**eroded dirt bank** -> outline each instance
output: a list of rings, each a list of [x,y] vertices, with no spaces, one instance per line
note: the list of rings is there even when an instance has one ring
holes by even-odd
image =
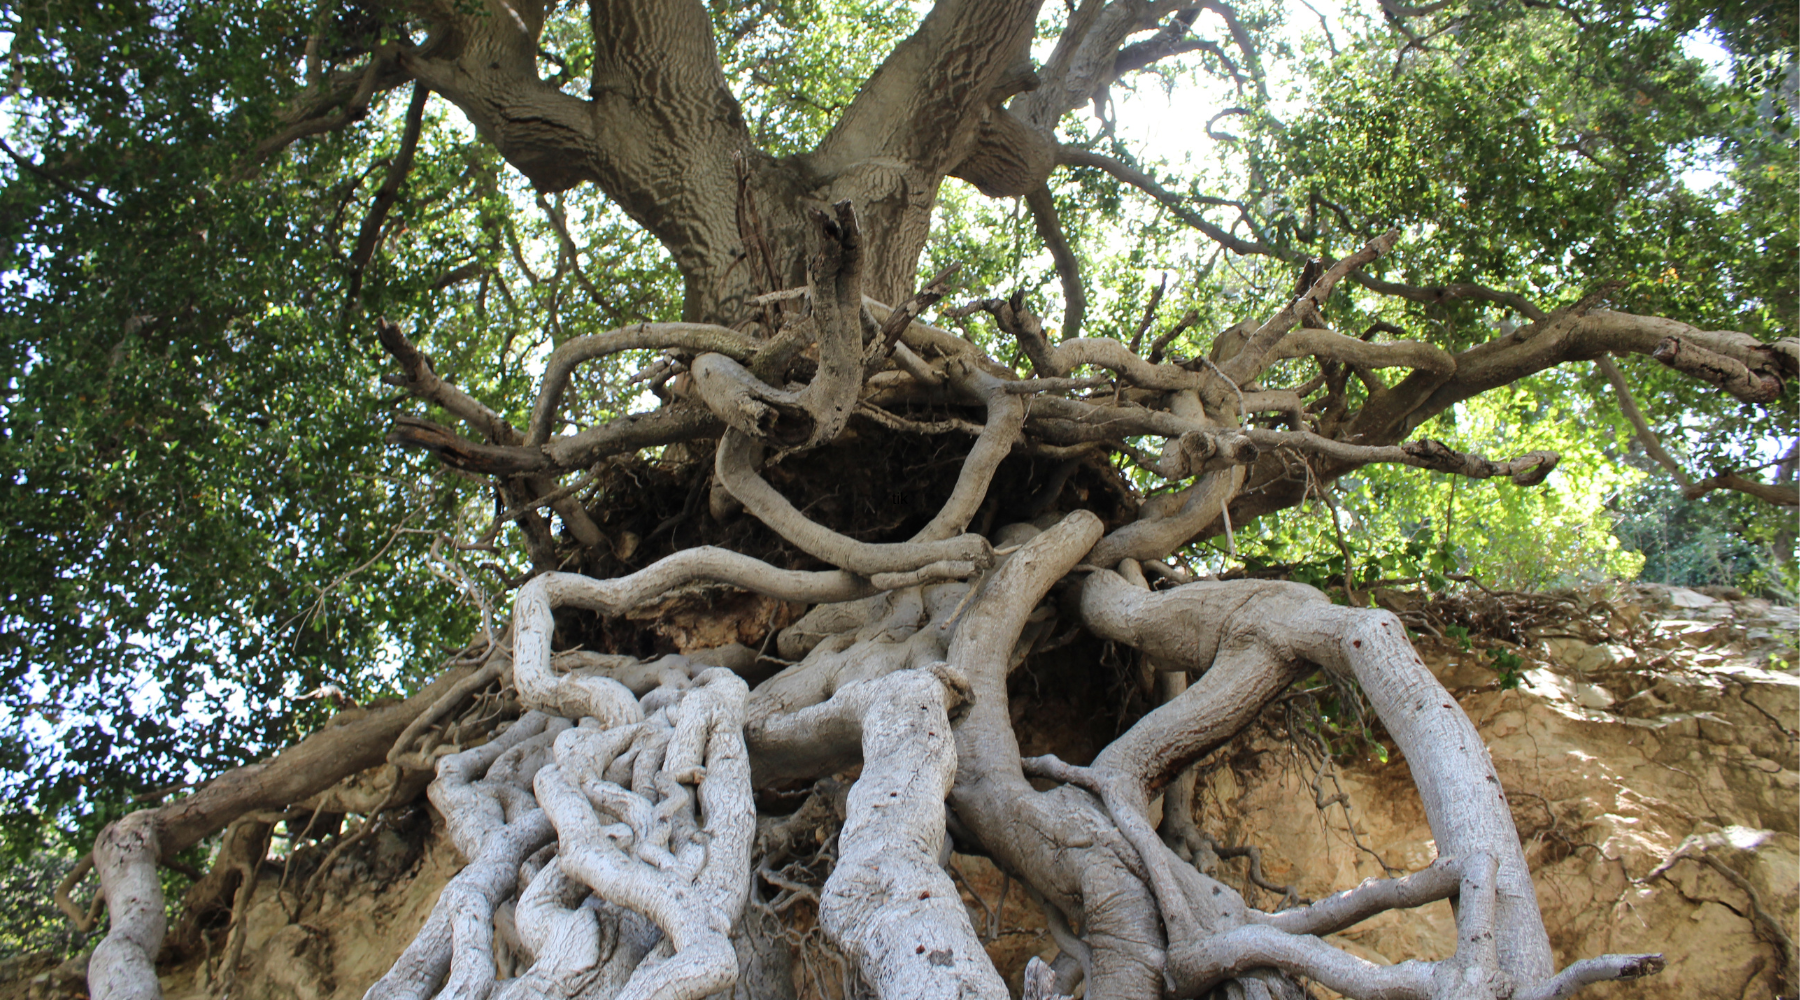
[[[1488,742],[1533,868],[1539,899],[1560,962],[1607,952],[1663,951],[1669,968],[1647,981],[1591,987],[1585,997],[1772,999],[1795,996],[1793,943],[1800,904],[1800,680],[1794,639],[1800,613],[1765,602],[1723,599],[1672,588],[1638,586],[1571,595],[1525,614],[1499,597],[1468,601],[1469,614],[1508,620],[1509,627],[1422,629],[1418,649]],[[1263,908],[1278,905],[1284,888],[1312,900],[1370,878],[1423,868],[1436,854],[1403,759],[1356,728],[1348,701],[1323,689],[1277,703],[1260,726],[1202,763],[1197,799],[1200,824],[1216,841],[1217,857],[1200,860]],[[228,920],[165,951],[163,986],[169,998],[357,1000],[424,923],[439,889],[461,862],[421,795],[336,857],[303,901],[300,892],[322,858],[265,861],[241,923],[242,959],[228,972]],[[1036,904],[982,858],[955,856],[953,870],[994,959],[1015,989],[1025,960],[1057,951]],[[1454,947],[1450,906],[1440,903],[1419,910],[1385,914],[1339,935],[1340,942],[1373,962],[1442,957]],[[856,986],[823,940],[804,894],[768,884],[760,898],[777,905],[795,958],[789,974],[799,996],[839,996]],[[83,993],[78,962],[0,982],[0,995],[45,998]],[[1336,752],[1307,754],[1294,748],[1295,726],[1323,739],[1299,742]],[[1025,743],[1036,741],[1031,713],[1016,713]],[[828,839],[833,820],[826,809],[815,835]],[[1383,595],[1405,615],[1407,597]]]

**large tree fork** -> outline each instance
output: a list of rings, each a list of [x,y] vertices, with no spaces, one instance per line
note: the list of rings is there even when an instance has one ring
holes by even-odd
[[[694,0],[589,0],[594,62],[586,98],[566,93],[538,76],[538,52],[548,10],[543,2],[482,1],[393,7],[386,21],[424,20],[425,40],[384,43],[369,50],[360,65],[329,75],[310,65],[306,84],[284,114],[284,129],[257,149],[258,161],[297,139],[361,119],[375,94],[415,81],[406,136],[412,137],[427,91],[460,107],[509,161],[544,192],[592,182],[664,243],[685,277],[687,318],[737,325],[766,316],[759,297],[808,283],[809,272],[836,267],[805,248],[820,207],[849,198],[863,209],[858,245],[880,249],[849,270],[833,271],[883,302],[908,294],[938,188],[946,177],[959,176],[998,196],[1024,196],[1061,277],[1066,303],[1061,340],[1077,338],[1085,311],[1084,282],[1045,183],[1054,169],[1100,169],[1156,201],[1225,250],[1306,264],[1300,252],[1241,237],[1207,218],[1205,208],[1248,209],[1228,201],[1185,198],[1133,164],[1056,140],[1062,116],[1102,97],[1113,81],[1182,52],[1208,50],[1260,87],[1259,55],[1231,5],[1160,0],[1096,0],[1078,5],[1044,65],[1032,69],[1028,54],[1038,3],[940,0],[885,60],[815,149],[779,160],[757,149],[721,69],[705,7]],[[1453,356],[1432,345],[1402,340],[1375,342],[1326,330],[1311,292],[1294,301],[1295,314],[1251,333],[1250,349],[1220,362],[1222,375],[1240,389],[1273,358],[1316,357],[1326,395],[1310,402],[1275,391],[1241,393],[1261,413],[1282,413],[1295,430],[1312,420],[1331,438],[1376,447],[1399,444],[1415,427],[1460,401],[1567,361],[1640,354],[1749,403],[1767,404],[1800,372],[1800,339],[1764,343],[1739,332],[1702,330],[1668,319],[1598,309],[1599,295],[1556,311],[1515,292],[1468,283],[1418,287],[1370,275],[1359,266],[1391,247],[1391,234],[1325,267],[1322,292],[1343,277],[1377,293],[1423,303],[1474,300],[1517,312],[1528,325]],[[493,452],[436,427],[406,423],[395,428],[398,439],[433,450],[460,467],[512,474],[581,467],[608,453],[716,433],[716,425],[697,409],[620,422],[586,438],[543,437],[540,409],[524,454]],[[1287,461],[1270,455],[1250,470],[1232,511],[1242,520],[1293,503],[1308,493]],[[726,413],[808,434],[819,415],[780,394],[752,395]],[[1728,488],[1784,505],[1800,501],[1791,486],[1760,483],[1744,470],[1720,469],[1697,479],[1674,473],[1693,494]],[[1301,480],[1335,479],[1363,462],[1314,452],[1319,466]],[[397,158],[368,221],[378,226],[411,158]],[[1237,55],[1193,33],[1202,14],[1217,15]],[[576,537],[593,545],[599,532],[565,501],[558,510]],[[1369,389],[1361,407],[1347,406],[1342,381],[1352,373]],[[1397,31],[1435,6],[1389,11]],[[847,390],[842,378],[821,380],[812,391]],[[1397,383],[1384,383],[1381,369],[1404,369]],[[714,377],[715,391],[732,391],[733,379]],[[522,485],[514,502],[544,494]],[[760,259],[740,267],[751,243]],[[1282,335],[1302,318],[1302,336]]]

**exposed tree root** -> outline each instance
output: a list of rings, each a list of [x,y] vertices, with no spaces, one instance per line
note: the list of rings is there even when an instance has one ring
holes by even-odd
[[[151,998],[161,996],[153,965],[165,931],[164,900],[155,867],[246,813],[306,800],[345,778],[379,764],[409,723],[473,671],[461,666],[453,668],[402,704],[371,710],[354,710],[341,724],[324,728],[272,760],[232,770],[186,798],[153,809],[137,812],[107,827],[95,844],[93,858],[111,919],[111,930],[95,951],[89,965],[90,990],[97,997]]]
[[[1474,727],[1415,655],[1394,614],[1334,606],[1312,587],[1260,581],[1197,581],[1163,561],[1228,518],[1267,447],[1304,449],[1341,464],[1392,461],[1528,483],[1550,468],[1554,455],[1493,462],[1428,445],[1370,447],[1306,430],[1246,433],[1240,424],[1253,405],[1303,413],[1300,396],[1272,401],[1253,382],[1273,358],[1295,355],[1412,367],[1441,383],[1459,362],[1423,345],[1365,345],[1309,328],[1288,336],[1346,274],[1393,246],[1391,233],[1331,267],[1282,313],[1220,342],[1203,365],[1149,361],[1118,340],[1085,337],[1051,346],[1019,299],[994,305],[1043,377],[1027,384],[964,340],[863,300],[856,215],[842,204],[819,227],[809,313],[765,343],[701,323],[648,326],[568,342],[556,352],[525,433],[443,381],[393,327],[382,330],[409,387],[464,419],[487,443],[432,439],[451,461],[511,479],[510,494],[575,502],[554,485],[569,456],[723,434],[698,476],[680,486],[682,518],[741,509],[779,539],[786,566],[715,546],[683,548],[612,580],[543,570],[516,594],[512,628],[477,664],[455,668],[407,703],[325,730],[272,762],[234,772],[182,801],[134,814],[106,829],[93,854],[114,923],[90,966],[95,1000],[149,1000],[159,993],[152,961],[165,931],[155,864],[239,817],[305,802],[351,772],[391,761],[394,780],[363,809],[391,804],[407,775],[436,767],[429,793],[466,865],[445,888],[425,927],[368,995],[372,1000],[780,997],[792,991],[784,912],[811,907],[844,971],[882,998],[1006,996],[947,869],[949,848],[984,855],[1042,906],[1062,956],[1028,966],[1026,996],[1155,1000],[1210,995],[1299,998],[1301,976],[1358,999],[1541,1000],[1660,968],[1660,956],[1601,956],[1556,972],[1507,801]],[[1254,848],[1221,849],[1192,819],[1191,766],[1243,730],[1293,682],[1320,669],[1355,680],[1409,762],[1440,856],[1428,869],[1267,913],[1209,874],[1209,857],[1246,855],[1254,884],[1295,899],[1263,878]],[[881,539],[793,504],[757,466],[768,447],[829,444],[859,411],[896,432],[973,431],[947,498]],[[1079,635],[1135,651],[1169,678],[1164,698],[1083,766],[1020,754],[1007,679],[1028,658],[1065,647]],[[581,614],[609,621],[680,598],[704,582],[811,608],[772,640],[785,668],[748,686],[769,653],[729,644],[657,657],[568,647]],[[662,413],[556,439],[556,408],[575,365],[603,354],[645,346],[684,353],[694,397]],[[1445,960],[1374,967],[1321,938],[1382,912],[1448,898],[1456,901],[1458,949]],[[1170,479],[1171,490],[1141,502],[1085,449],[1126,452]],[[991,489],[1010,461],[1049,449],[1059,457],[1027,474],[1028,509],[1003,514]],[[1080,472],[1125,498],[1113,523],[1065,498]],[[594,549],[604,517],[562,515],[579,555]],[[810,337],[818,348],[804,389],[787,381]],[[820,982],[818,939],[807,939],[798,974]],[[758,816],[757,798],[804,800],[792,814]],[[1160,458],[1124,439],[1147,434],[1165,439]],[[1166,795],[1162,833],[1149,820],[1156,794]],[[1069,377],[1084,365],[1107,369],[1116,378]]]

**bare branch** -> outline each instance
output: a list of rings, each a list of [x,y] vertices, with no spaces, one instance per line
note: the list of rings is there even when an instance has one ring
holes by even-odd
[[[387,217],[397,198],[401,186],[412,167],[420,136],[424,111],[431,92],[423,83],[416,83],[405,115],[400,145],[361,225],[356,245],[350,256],[352,271],[346,300],[353,305],[359,297],[365,271],[375,252]]]
[[[1189,310],[1168,330],[1159,335],[1152,341],[1147,358],[1151,365],[1160,363],[1164,357],[1168,347],[1183,332],[1195,326],[1199,319],[1197,311]]]
[[[588,361],[633,349],[674,350],[696,353],[710,352],[745,362],[755,353],[757,344],[748,337],[730,328],[700,323],[643,323],[635,326],[571,339],[558,346],[548,359],[524,442],[529,446],[541,445],[550,438],[557,406],[575,368]]]
[[[678,403],[651,412],[626,414],[598,426],[570,436],[553,438],[542,445],[542,452],[556,469],[564,470],[588,467],[604,456],[716,436],[723,424],[702,406]]]
[[[1343,277],[1390,251],[1400,238],[1399,230],[1392,230],[1367,243],[1356,252],[1330,266],[1311,288],[1252,333],[1237,354],[1222,361],[1221,367],[1225,376],[1236,383],[1245,383],[1258,374],[1267,366],[1270,352],[1299,319],[1303,312],[1318,309]]]
[[[1652,355],[1661,349],[1679,369],[1683,365],[1698,377],[1716,379],[1746,393],[1747,401],[1758,401],[1800,372],[1800,341],[1790,337],[1767,344],[1738,331],[1703,331],[1680,321],[1591,308],[1591,301],[1553,312],[1547,319],[1457,354],[1456,375],[1409,411],[1414,424],[1465,399],[1567,361],[1590,359],[1606,352]],[[1368,437],[1387,432],[1364,416],[1351,429]],[[1381,414],[1380,420],[1392,420],[1392,414]]]
[[[1506,462],[1494,462],[1479,455],[1458,452],[1435,440],[1412,441],[1400,446],[1375,446],[1357,445],[1329,439],[1307,431],[1287,432],[1253,428],[1244,433],[1260,447],[1267,450],[1283,447],[1292,447],[1302,452],[1354,464],[1381,463],[1400,464],[1475,478],[1509,477],[1517,486],[1538,485],[1555,467],[1561,456],[1551,451],[1532,451]]]
[[[1667,964],[1661,954],[1615,955],[1598,956],[1573,963],[1553,979],[1535,988],[1515,993],[1517,1000],[1564,1000],[1589,984],[1611,981],[1627,981],[1653,975],[1663,970]]]
[[[939,301],[949,293],[944,283],[962,268],[961,262],[954,262],[927,280],[919,290],[880,320],[881,324],[879,338],[869,351],[867,368],[871,369],[900,350],[912,353],[900,343],[901,337],[923,311]],[[911,370],[912,366],[902,360],[901,365]],[[930,379],[921,379],[929,383]]]
[[[1260,921],[1287,933],[1324,937],[1391,909],[1413,908],[1454,895],[1461,886],[1460,865],[1451,859],[1440,858],[1425,868],[1404,877],[1370,881],[1305,907],[1287,910],[1268,916],[1252,915]]]
[[[154,809],[141,810],[107,826],[96,842],[93,858],[111,914],[111,928],[89,962],[90,988],[95,996],[105,998],[154,997],[159,993],[153,960],[160,947],[165,929],[163,894],[154,868],[160,859],[171,858],[245,814],[305,800],[350,775],[381,764],[390,745],[411,720],[433,704],[470,671],[465,666],[451,669],[404,703],[367,711],[339,726],[326,726],[271,760],[248,765],[226,772],[189,796]]]
[[[1031,213],[1036,230],[1050,252],[1057,272],[1064,296],[1064,316],[1059,338],[1066,340],[1077,337],[1084,319],[1087,307],[1086,289],[1081,277],[1079,264],[1067,241],[1055,208],[1054,200],[1047,186],[1039,186],[1026,195],[1026,203]]]
[[[1025,353],[1039,378],[1059,378],[1068,374],[1069,368],[1061,363],[1057,353],[1051,349],[1040,319],[1025,303],[1024,292],[1022,288],[1007,299],[990,298],[979,300],[964,307],[965,311],[979,309],[993,316],[1002,333],[1014,339]]]
[[[1006,383],[967,361],[958,361],[951,369],[953,385],[981,399],[987,411],[986,423],[961,467],[952,493],[928,524],[914,535],[910,542],[934,542],[947,539],[967,528],[987,495],[995,470],[1020,439],[1025,417],[1025,406],[1017,395],[1006,391]]]
[[[1741,400],[1754,403],[1769,403],[1779,395],[1783,379],[1775,373],[1753,371],[1741,361],[1676,337],[1671,337],[1662,341],[1650,353],[1651,357],[1665,365],[1720,388]]]
[[[551,462],[538,450],[480,443],[467,440],[448,428],[428,420],[402,414],[395,417],[386,440],[388,444],[429,450],[451,467],[486,475],[512,476],[551,471]]]
[[[692,366],[695,392],[713,414],[726,424],[746,434],[789,447],[801,447],[815,436],[819,422],[802,402],[800,392],[770,386],[750,371],[723,355],[707,353],[696,358]]]

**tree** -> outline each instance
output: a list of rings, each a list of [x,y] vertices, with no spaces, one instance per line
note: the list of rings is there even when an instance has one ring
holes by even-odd
[[[1493,461],[1429,437],[1470,401],[1591,361],[1646,450],[1693,418],[1722,427],[1683,484],[1794,504],[1793,487],[1755,480],[1756,448],[1793,425],[1792,12],[1772,7],[1714,19],[1737,59],[1732,81],[1709,80],[1676,46],[1703,11],[1382,4],[1383,19],[1313,66],[1318,106],[1284,122],[1271,109],[1275,13],[1213,3],[940,1],[918,18],[877,4],[592,2],[583,9],[496,3],[108,9],[43,4],[12,11],[15,117],[7,449],[17,456],[8,573],[12,685],[92,692],[76,764],[29,786],[45,811],[74,800],[83,773],[125,782],[214,769],[175,712],[234,691],[272,709],[247,747],[271,750],[317,723],[330,698],[368,698],[381,683],[354,660],[479,632],[403,701],[357,709],[277,755],[105,826],[91,853],[112,923],[89,971],[95,997],[152,997],[164,918],[157,868],[238,819],[220,855],[266,849],[271,807],[312,819],[352,808],[341,778],[388,764],[377,810],[421,775],[468,864],[375,997],[491,991],[495,914],[510,902],[530,971],[503,986],[518,995],[708,996],[732,987],[757,941],[744,921],[765,797],[859,766],[820,920],[883,996],[1004,995],[938,858],[948,834],[1030,886],[1072,928],[1062,961],[1031,970],[1028,995],[1199,996],[1218,989],[1297,997],[1300,976],[1353,996],[1546,997],[1659,968],[1657,956],[1597,956],[1556,972],[1507,805],[1474,730],[1413,653],[1395,616],[1291,581],[1196,578],[1190,546],[1320,498],[1340,479],[1381,463],[1534,487],[1559,461],[1548,449]],[[1321,670],[1355,681],[1414,774],[1441,856],[1430,868],[1297,909],[1263,914],[1175,853],[1197,838],[1181,775],[1288,687]],[[1171,692],[1085,765],[1020,756],[1007,702],[1012,669],[1065,647],[1095,659],[1103,642],[1133,651]],[[1239,85],[1237,174],[1203,190],[1127,155],[1107,114],[1109,91],[1189,57]],[[1450,959],[1377,969],[1330,948],[1316,936],[1386,909],[1454,897],[1460,946]],[[1062,316],[1050,331],[1021,255],[974,245],[983,223],[961,182],[1027,216]],[[1144,260],[1105,244],[1109,224],[1166,250],[1180,228],[1214,247],[1173,299],[1123,275]],[[119,713],[94,673],[136,635],[174,635],[172,617],[200,639],[135,645],[169,712]],[[1728,170],[1735,202],[1712,204],[1679,179],[1690,155]],[[111,718],[130,718],[164,761],[122,759]],[[306,585],[309,632],[266,628]],[[189,901],[230,898],[223,866],[197,882]],[[517,709],[470,721],[463,706],[495,691]],[[399,594],[377,581],[407,568],[437,585]],[[511,628],[496,620],[488,582],[513,589]],[[925,321],[961,280],[975,299]],[[1656,395],[1641,409],[1614,354]],[[933,247],[936,211],[969,213]],[[374,374],[425,407],[374,396]],[[1345,550],[1343,598],[1364,605]]]

